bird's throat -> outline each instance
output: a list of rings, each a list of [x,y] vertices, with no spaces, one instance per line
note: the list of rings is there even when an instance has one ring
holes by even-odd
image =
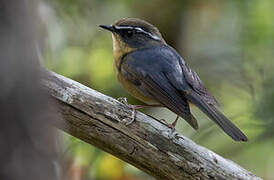
[[[136,48],[132,48],[128,46],[113,34],[112,33],[113,44],[113,48],[114,64],[115,68],[117,68],[118,69],[121,63],[122,58],[124,55],[129,53],[135,50],[136,50]]]

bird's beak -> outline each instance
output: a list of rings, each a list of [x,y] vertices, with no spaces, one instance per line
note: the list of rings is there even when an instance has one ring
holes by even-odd
[[[99,27],[100,27],[107,30],[111,32],[115,32],[115,28],[111,25],[99,25]]]

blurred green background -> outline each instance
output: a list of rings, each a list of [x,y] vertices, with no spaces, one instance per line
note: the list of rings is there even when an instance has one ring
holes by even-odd
[[[274,0],[268,0],[200,0],[191,1],[181,0],[140,0],[136,1],[130,0],[78,0],[48,0],[40,4],[39,11],[43,20],[44,32],[46,39],[45,64],[47,68],[115,98],[127,96],[131,104],[141,104],[122,89],[114,75],[113,68],[112,43],[111,34],[98,28],[98,24],[110,24],[123,17],[137,17],[147,20],[158,27],[166,41],[178,51],[186,61],[199,75],[210,91],[214,94],[221,104],[223,112],[239,127],[246,133],[250,141],[246,143],[235,143],[205,116],[193,107],[192,110],[199,121],[200,127],[199,131],[194,130],[182,120],[177,124],[177,130],[198,143],[239,164],[264,179],[274,179],[274,92],[274,42]],[[67,178],[73,180],[83,179],[124,180],[146,180],[154,179],[135,168],[100,150],[70,136],[60,132],[59,142]],[[167,110],[154,108],[144,112],[158,118],[172,122],[176,115]]]

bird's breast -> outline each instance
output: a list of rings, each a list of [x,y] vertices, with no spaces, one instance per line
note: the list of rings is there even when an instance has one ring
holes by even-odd
[[[118,80],[127,91],[134,97],[143,102],[147,104],[160,104],[156,102],[156,101],[139,91],[137,87],[123,76],[120,72],[120,68],[122,61],[123,56],[132,52],[136,50],[136,48],[132,48],[128,46],[124,43],[118,38],[114,35],[112,35],[113,41],[113,45],[114,67],[115,74]]]
[[[118,80],[122,85],[124,89],[126,89],[128,93],[137,99],[147,104],[159,104],[156,100],[152,99],[152,98],[145,95],[141,92],[140,92],[136,86],[125,78],[119,71],[117,67],[114,62],[114,68],[116,76]]]

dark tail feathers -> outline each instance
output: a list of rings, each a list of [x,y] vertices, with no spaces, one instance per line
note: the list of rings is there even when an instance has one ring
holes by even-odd
[[[223,129],[225,133],[229,135],[230,137],[236,141],[248,141],[247,137],[243,134],[240,129],[239,129],[227,118],[215,107],[212,105],[210,105],[203,100],[199,95],[194,92],[192,92],[186,95],[186,96],[189,101],[194,104],[201,110],[211,119]]]

